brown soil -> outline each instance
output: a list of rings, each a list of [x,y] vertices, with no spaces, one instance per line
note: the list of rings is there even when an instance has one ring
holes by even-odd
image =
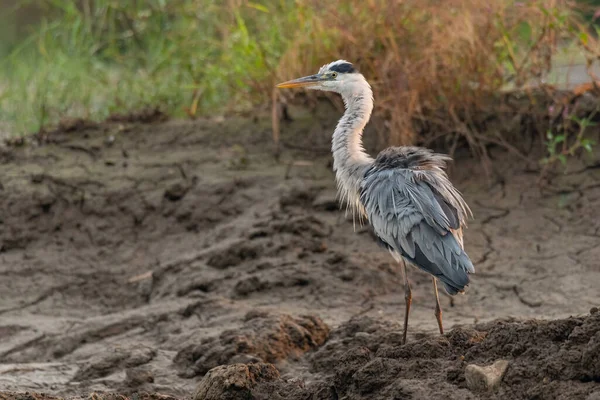
[[[0,153],[0,388],[0,398],[45,399],[52,396],[118,398],[108,392],[146,399],[190,398],[195,392],[225,398],[321,399],[398,398],[598,399],[600,395],[600,313],[588,314],[591,308],[600,305],[600,169],[597,159],[575,161],[543,191],[536,186],[537,175],[502,151],[492,151],[499,178],[492,186],[467,154],[459,154],[451,175],[476,214],[465,235],[466,247],[478,270],[465,296],[441,297],[447,334],[438,336],[430,277],[411,268],[413,291],[409,344],[400,346],[400,328],[404,306],[402,275],[390,256],[373,242],[367,228],[356,225],[337,206],[326,132],[331,131],[338,113],[321,109],[318,121],[296,109],[296,121],[283,127],[287,149],[278,163],[271,155],[268,121],[232,119],[226,121],[164,122],[149,113],[143,122],[123,115],[101,125],[75,123],[44,137],[46,144],[6,148]],[[467,363],[486,365],[502,358],[511,362],[498,393],[474,393],[466,387],[464,372]],[[211,371],[214,381],[201,380],[211,368],[226,364],[257,364]],[[238,386],[224,387],[228,374],[244,375]]]

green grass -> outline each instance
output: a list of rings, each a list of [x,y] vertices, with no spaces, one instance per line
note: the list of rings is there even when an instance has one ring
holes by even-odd
[[[94,1],[94,7],[76,8],[71,0],[45,0],[44,5],[54,17],[41,23],[37,31],[2,58],[0,69],[0,120],[10,123],[12,132],[19,134],[34,132],[65,117],[103,118],[115,111],[123,112],[158,105],[170,114],[178,116],[187,113],[208,114],[237,107],[242,108],[254,101],[255,90],[269,76],[285,48],[287,27],[295,22],[295,13],[290,13],[292,1],[275,1],[262,5],[246,2],[225,7],[221,1],[201,0]]]

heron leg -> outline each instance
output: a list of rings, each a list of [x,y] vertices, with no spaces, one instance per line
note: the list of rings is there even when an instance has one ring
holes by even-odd
[[[402,343],[405,344],[407,339],[408,322],[411,303],[412,303],[412,293],[409,281],[408,280],[407,273],[406,264],[404,260],[401,261],[402,271],[404,276],[405,292],[405,300],[406,306],[404,320],[403,340]]]
[[[438,292],[437,281],[435,277],[432,277],[433,281],[434,295],[435,293],[436,303],[435,314],[438,324],[440,334],[444,334],[442,319],[442,311],[440,305],[439,294]]]

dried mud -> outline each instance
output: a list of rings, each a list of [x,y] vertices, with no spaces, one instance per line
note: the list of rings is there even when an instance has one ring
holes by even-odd
[[[268,121],[239,119],[223,121],[166,121],[149,112],[144,122],[123,116],[101,124],[70,123],[68,129],[47,134],[43,145],[3,148],[0,158],[0,399],[48,399],[58,397],[136,398],[145,399],[196,398],[317,399],[489,398],[508,399],[600,399],[600,314],[588,312],[600,304],[600,164],[599,157],[575,161],[543,191],[536,184],[537,176],[510,155],[492,149],[499,180],[491,185],[468,154],[458,154],[451,175],[476,214],[465,235],[466,247],[478,270],[465,296],[441,296],[447,334],[438,336],[430,277],[410,268],[413,298],[408,345],[399,344],[404,298],[401,272],[390,256],[376,245],[367,229],[353,222],[336,203],[326,131],[330,131],[338,114],[325,109],[316,120],[302,111],[294,111],[295,122],[283,126],[287,149],[278,163],[271,155]],[[488,365],[499,359],[509,360],[509,368],[497,392],[483,394],[466,388],[465,367],[470,364]]]

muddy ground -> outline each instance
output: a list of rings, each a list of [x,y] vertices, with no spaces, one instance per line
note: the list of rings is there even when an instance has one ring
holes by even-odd
[[[339,114],[322,110],[316,124],[311,116],[298,111],[295,122],[282,125],[285,148],[279,163],[271,156],[268,120],[132,121],[123,118],[96,125],[72,123],[49,136],[50,144],[3,148],[0,158],[0,358],[0,398],[19,398],[13,391],[31,393],[20,398],[87,396],[91,392],[148,393],[140,398],[190,398],[202,380],[197,398],[350,399],[458,398],[539,399],[600,399],[600,313],[589,312],[600,304],[600,156],[575,161],[543,191],[536,184],[538,176],[516,158],[499,150],[492,150],[497,175],[492,185],[466,151],[457,153],[451,176],[476,214],[465,235],[466,248],[478,271],[465,296],[441,297],[447,334],[441,338],[437,333],[430,277],[411,268],[409,274],[414,289],[408,345],[399,344],[404,305],[402,277],[392,258],[372,241],[367,230],[343,215],[336,203],[327,136]],[[485,365],[504,358],[511,363],[499,390],[493,393],[472,392],[465,383],[465,366],[471,363]],[[222,372],[244,377],[238,386],[226,387]],[[238,363],[227,370],[211,368]]]

